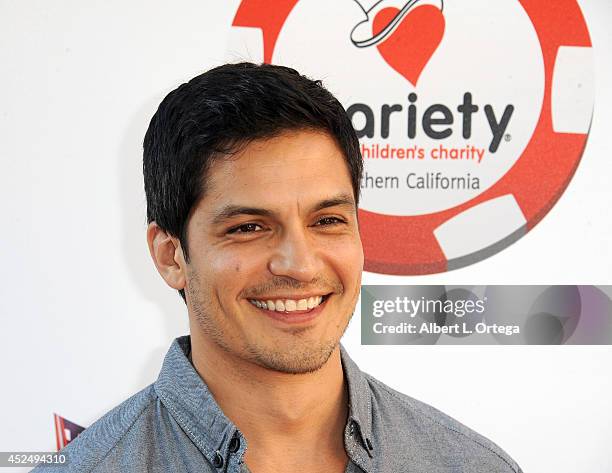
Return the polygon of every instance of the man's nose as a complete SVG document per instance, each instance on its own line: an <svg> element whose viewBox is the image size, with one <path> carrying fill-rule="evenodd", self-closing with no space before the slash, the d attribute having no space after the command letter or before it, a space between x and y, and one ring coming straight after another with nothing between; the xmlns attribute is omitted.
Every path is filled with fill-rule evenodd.
<svg viewBox="0 0 612 473"><path fill-rule="evenodd" d="M273 275L290 277L296 280L307 282L312 281L321 271L321 260L314 241L308 234L308 229L303 227L303 225L297 225L292 228L284 231L268 263L268 268Z"/></svg>

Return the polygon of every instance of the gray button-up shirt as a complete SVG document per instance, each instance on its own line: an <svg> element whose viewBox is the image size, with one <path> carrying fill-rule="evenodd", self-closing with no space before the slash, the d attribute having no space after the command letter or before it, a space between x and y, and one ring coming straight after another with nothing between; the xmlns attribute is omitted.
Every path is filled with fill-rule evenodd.
<svg viewBox="0 0 612 473"><path fill-rule="evenodd" d="M166 356L158 380L119 405L95 422L62 450L68 455L68 467L60 468L39 467L34 470L82 472L218 472L249 473L243 459L248 441L222 411L189 360L191 348L190 338L187 334L174 340ZM349 460L346 473L402 472L429 473L521 473L519 466L495 444L432 407L400 393L361 371L341 346L341 359L349 395L349 413L344 432L344 444Z"/></svg>

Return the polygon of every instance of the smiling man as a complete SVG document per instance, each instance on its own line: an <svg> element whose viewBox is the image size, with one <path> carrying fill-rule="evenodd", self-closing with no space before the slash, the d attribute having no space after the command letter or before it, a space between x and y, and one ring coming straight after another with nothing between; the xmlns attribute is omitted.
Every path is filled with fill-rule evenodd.
<svg viewBox="0 0 612 473"><path fill-rule="evenodd" d="M185 299L191 333L173 340L157 380L95 422L66 447L70 471L123 472L334 472L518 473L520 467L496 445L431 407L395 391L360 370L339 343L359 298L363 258L357 215L362 165L358 139L341 104L321 85L286 67L245 63L217 67L178 87L163 100L150 123L144 142L144 173L149 225L146 238L158 273Z"/></svg>

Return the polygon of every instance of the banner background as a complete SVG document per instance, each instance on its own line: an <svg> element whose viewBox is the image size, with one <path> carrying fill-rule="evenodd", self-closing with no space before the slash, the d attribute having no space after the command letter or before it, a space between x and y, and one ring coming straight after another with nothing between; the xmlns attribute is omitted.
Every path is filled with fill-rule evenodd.
<svg viewBox="0 0 612 473"><path fill-rule="evenodd" d="M142 140L149 121L161 99L179 84L224 60L228 30L239 2L178 1L171 4L159 1L1 1L0 6L0 179L2 224L0 302L0 352L2 356L2 450L52 450L55 446L53 412L86 427L111 408L156 379L164 355L174 337L188 333L186 310L180 297L163 283L150 260L145 240L145 203L142 180ZM528 472L611 472L612 462L608 447L612 432L611 346L461 346L361 346L359 308L342 342L362 369L398 390L433 405L498 443ZM595 54L596 99L593 126L585 154L571 183L552 211L525 237L493 257L450 273L416 277L387 276L364 272L363 284L612 284L612 220L609 215L611 158L612 63L612 5L605 0L580 0L590 30Z"/></svg>

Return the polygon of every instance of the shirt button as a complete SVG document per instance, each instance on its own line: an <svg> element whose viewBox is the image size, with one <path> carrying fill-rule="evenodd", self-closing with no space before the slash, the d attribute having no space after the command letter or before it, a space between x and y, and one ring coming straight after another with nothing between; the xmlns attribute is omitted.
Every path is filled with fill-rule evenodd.
<svg viewBox="0 0 612 473"><path fill-rule="evenodd" d="M218 451L217 450L213 459L213 466L217 468L222 468L222 467L224 463L223 458L220 452Z"/></svg>
<svg viewBox="0 0 612 473"><path fill-rule="evenodd" d="M239 450L240 446L240 439L237 437L233 437L230 442L229 445L229 450L231 453L235 453Z"/></svg>

